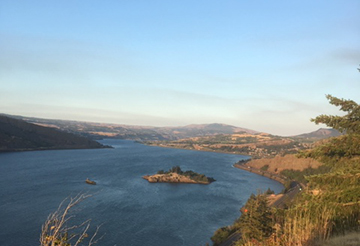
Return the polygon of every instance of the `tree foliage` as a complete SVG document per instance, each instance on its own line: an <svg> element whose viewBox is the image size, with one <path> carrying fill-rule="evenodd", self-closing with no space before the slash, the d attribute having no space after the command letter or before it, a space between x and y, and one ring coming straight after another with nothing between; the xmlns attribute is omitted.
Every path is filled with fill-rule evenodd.
<svg viewBox="0 0 360 246"><path fill-rule="evenodd" d="M181 166L174 166L168 171L160 170L156 173L158 174L162 174L177 173L177 174L185 176L195 181L208 183L214 182L215 180L214 178L205 176L204 174L200 174L190 170L184 171L179 167Z"/></svg>
<svg viewBox="0 0 360 246"><path fill-rule="evenodd" d="M220 245L223 242L228 238L233 231L229 228L231 227L222 227L218 229L217 229L214 234L211 238L212 241L214 246Z"/></svg>
<svg viewBox="0 0 360 246"><path fill-rule="evenodd" d="M360 106L355 101L351 100L340 99L330 95L326 96L331 105L339 106L341 111L346 112L345 116L324 115L320 115L310 120L317 124L321 123L338 130L344 134L344 135L325 141L314 148L310 151L306 151L300 154L300 156L314 158L330 166L339 166L340 160L343 158L352 158L360 155Z"/></svg>
<svg viewBox="0 0 360 246"><path fill-rule="evenodd" d="M351 100L340 99L336 97L330 95L326 95L326 97L332 105L339 107L341 111L346 112L346 115L342 116L326 115L323 114L318 116L316 118L310 119L317 124L322 123L328 126L338 130L343 133L354 134L360 134L360 106L355 101Z"/></svg>
<svg viewBox="0 0 360 246"><path fill-rule="evenodd" d="M262 239L270 236L273 230L273 226L272 213L267 203L267 198L265 194L260 194L256 195L252 194L245 205L242 209L242 214L236 223L236 227L240 228L240 231L244 240L253 239L258 240L262 240Z"/></svg>
<svg viewBox="0 0 360 246"><path fill-rule="evenodd" d="M307 187L293 200L291 205L285 209L274 208L274 210L269 210L262 196L251 196L243 209L243 213L234 226L242 233L242 238L235 245L247 246L254 245L265 245L280 246L297 245L301 246L314 245L319 242L328 240L332 236L339 233L343 234L352 231L360 232L360 111L360 107L355 101L340 99L327 94L330 104L337 106L346 114L342 116L321 115L311 120L317 124L322 123L343 133L344 135L319 142L313 149L299 154L298 156L314 158L325 164L318 169L308 168L302 171L286 170L280 172L292 179L307 180ZM223 230L219 235L226 235Z"/></svg>
<svg viewBox="0 0 360 246"><path fill-rule="evenodd" d="M345 158L351 158L355 157L360 156L360 134L353 134L349 135L347 134L345 135L330 139L322 144L314 148L309 151L305 151L299 154L299 156L306 157L310 157L318 160L329 166L339 166L340 159Z"/></svg>

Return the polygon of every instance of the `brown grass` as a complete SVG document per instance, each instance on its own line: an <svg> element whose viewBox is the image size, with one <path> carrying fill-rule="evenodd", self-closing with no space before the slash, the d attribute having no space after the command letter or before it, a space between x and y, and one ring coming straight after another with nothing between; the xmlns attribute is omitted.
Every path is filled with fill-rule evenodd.
<svg viewBox="0 0 360 246"><path fill-rule="evenodd" d="M321 163L313 159L309 158L298 158L294 155L290 155L281 156L277 156L273 158L256 159L249 161L246 165L259 169L265 165L269 165L269 167L267 171L274 173L279 173L283 170L288 169L298 170L301 171L305 169L310 167L315 168L320 167Z"/></svg>
<svg viewBox="0 0 360 246"><path fill-rule="evenodd" d="M275 231L269 238L262 242L259 242L253 239L245 242L238 241L235 245L238 246L316 246L320 246L331 245L326 243L329 241L328 239L331 227L330 219L334 209L331 208L323 207L321 211L315 216L305 209L296 209L294 214L289 214L285 217L285 221L283 225L276 224L274 227ZM359 244L333 244L335 245L350 246L354 246ZM322 241L322 244L316 244L315 241L318 242ZM352 240L348 239L348 243Z"/></svg>
<svg viewBox="0 0 360 246"><path fill-rule="evenodd" d="M358 232L353 232L342 236L340 236L334 237L326 241L319 242L319 243L314 246L359 246L360 244L360 233Z"/></svg>

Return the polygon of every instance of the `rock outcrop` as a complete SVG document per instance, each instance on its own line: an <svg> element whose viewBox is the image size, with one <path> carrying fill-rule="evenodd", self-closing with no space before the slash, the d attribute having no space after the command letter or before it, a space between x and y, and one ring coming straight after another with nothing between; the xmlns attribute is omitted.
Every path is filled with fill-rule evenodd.
<svg viewBox="0 0 360 246"><path fill-rule="evenodd" d="M142 177L147 180L149 181L147 182L154 183L179 183L198 184L209 184L213 181L206 181L208 182L202 181L196 181L186 176L175 173L169 173L165 174L163 174L147 175Z"/></svg>

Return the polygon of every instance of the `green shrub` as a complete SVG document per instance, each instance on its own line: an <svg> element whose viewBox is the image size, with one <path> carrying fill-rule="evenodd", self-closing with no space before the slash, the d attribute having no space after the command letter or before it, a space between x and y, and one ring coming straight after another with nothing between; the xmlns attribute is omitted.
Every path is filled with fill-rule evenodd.
<svg viewBox="0 0 360 246"><path fill-rule="evenodd" d="M231 233L231 229L228 227L222 227L215 231L214 235L211 238L214 244L212 245L216 246L220 244L226 240L230 235Z"/></svg>

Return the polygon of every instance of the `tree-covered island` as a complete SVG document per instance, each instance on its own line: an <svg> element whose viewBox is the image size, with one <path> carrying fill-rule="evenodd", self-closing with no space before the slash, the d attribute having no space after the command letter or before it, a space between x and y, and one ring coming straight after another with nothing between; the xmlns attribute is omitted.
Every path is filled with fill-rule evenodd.
<svg viewBox="0 0 360 246"><path fill-rule="evenodd" d="M215 179L211 177L207 177L203 174L201 174L194 172L190 170L183 172L179 166L174 166L168 171L161 170L156 173L158 174L152 175L147 175L142 177L147 180L151 183L163 182L164 183L178 183L209 184L215 181Z"/></svg>

